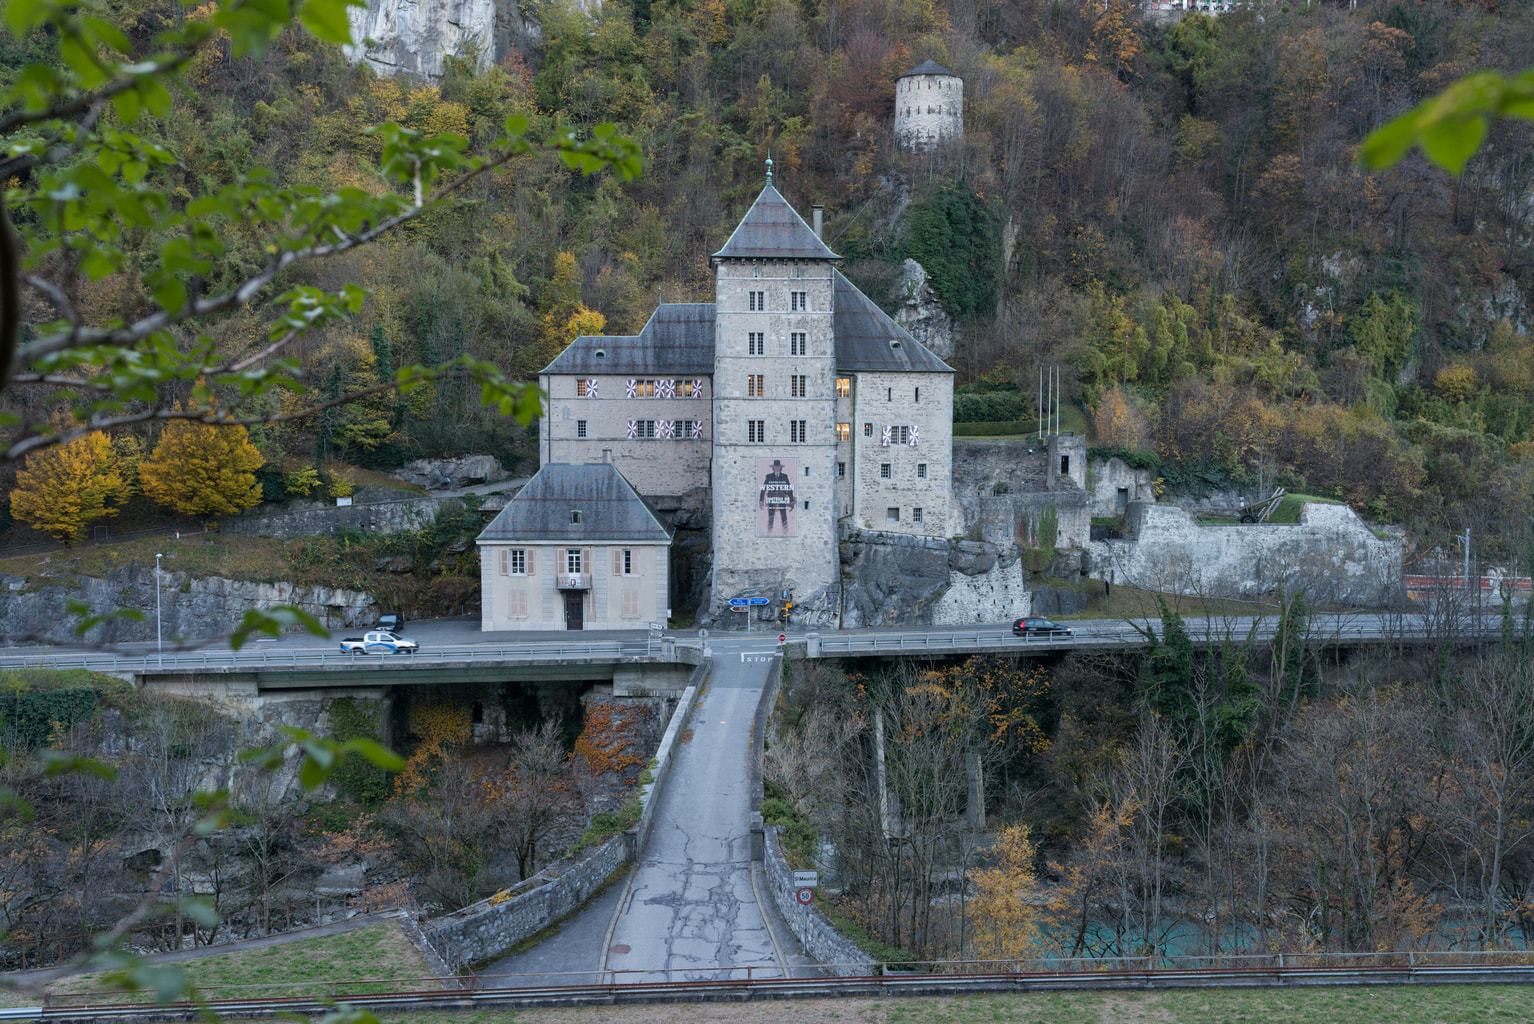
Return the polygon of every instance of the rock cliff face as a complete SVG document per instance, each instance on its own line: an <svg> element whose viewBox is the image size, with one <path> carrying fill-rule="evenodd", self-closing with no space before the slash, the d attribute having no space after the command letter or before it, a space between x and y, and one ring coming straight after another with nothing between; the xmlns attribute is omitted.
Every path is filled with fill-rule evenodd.
<svg viewBox="0 0 1534 1024"><path fill-rule="evenodd" d="M952 319L939 302L928 281L927 273L920 263L908 257L903 264L901 274L894 287L894 296L900 304L893 318L926 347L943 359L949 359L953 355L957 329Z"/></svg>
<svg viewBox="0 0 1534 1024"><path fill-rule="evenodd" d="M153 640L156 634L154 568L120 569L103 578L73 577L53 581L0 574L0 638L58 643L78 642L74 632L76 620L67 608L71 599L85 602L93 614L106 614L118 609L132 609L144 616L142 620L113 619L98 626L87 635L89 641L114 643ZM204 639L232 632L246 611L284 604L298 605L332 629L364 624L377 610L373 597L366 592L280 583L260 583L215 577L196 578L165 571L160 582L161 620L165 639Z"/></svg>
<svg viewBox="0 0 1534 1024"><path fill-rule="evenodd" d="M427 78L441 77L443 57L474 54L482 70L496 58L496 0L369 0L366 6L349 8L353 38L359 42L347 48L347 55L352 61L364 60L381 73L392 74L404 72Z"/></svg>
<svg viewBox="0 0 1534 1024"><path fill-rule="evenodd" d="M1028 612L1027 575L1016 550L978 542L961 542L888 534L859 532L844 539L841 546L842 575L842 628L856 628L875 625L928 623L939 625L959 625L1002 621Z"/></svg>
<svg viewBox="0 0 1534 1024"><path fill-rule="evenodd" d="M365 61L381 74L406 73L429 79L440 78L445 56L473 56L482 71L513 49L525 51L541 41L541 25L515 0L367 0L366 5L349 9L354 44L345 49L352 62ZM600 0L577 0L578 7L590 11L600 6Z"/></svg>

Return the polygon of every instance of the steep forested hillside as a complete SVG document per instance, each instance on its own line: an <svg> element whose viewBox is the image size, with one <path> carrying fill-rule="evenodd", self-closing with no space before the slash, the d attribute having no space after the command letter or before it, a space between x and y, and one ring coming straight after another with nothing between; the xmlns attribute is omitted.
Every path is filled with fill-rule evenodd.
<svg viewBox="0 0 1534 1024"><path fill-rule="evenodd" d="M1157 450L1168 478L1223 484L1276 478L1412 526L1428 545L1470 524L1500 558L1521 550L1534 471L1534 343L1527 338L1534 175L1528 128L1501 125L1459 180L1412 158L1381 174L1358 169L1354 148L1372 127L1475 67L1519 68L1534 62L1534 13L1525 5L1407 3L1260 10L1150 24L1117 0L1074 3L889 0L608 0L590 16L568 0L541 3L542 48L508 55L483 74L458 60L439 84L380 78L294 31L259 59L233 59L225 49L199 56L173 113L148 125L180 158L166 174L189 190L267 166L290 182L380 190L372 124L389 120L487 142L512 111L546 127L614 121L643 145L648 167L637 183L575 176L552 156L529 155L478 181L462 203L310 273L325 288L356 280L372 293L356 320L309 335L301 352L312 387L327 396L361 388L402 363L473 353L531 373L579 331L635 331L657 298L705 298L710 292L708 261L758 187L769 149L789 198L828 205L828 238L869 293L885 295L904 256L922 257L945 306L963 321L956 361L962 385L1031 384L1041 360L1065 366L1066 394L1088 409L1100 446ZM384 398L253 435L271 465L339 459L375 466L468 449L530 452L520 428L480 410L474 390L442 382L403 401ZM931 56L966 78L966 140L925 158L898 154L889 122L895 76ZM110 278L79 287L85 316L131 315L146 299ZM130 34L143 37L184 9L162 0L123 0L117 5ZM238 314L216 332L230 351L260 347L262 321ZM0 74L9 75L48 41L0 43ZM230 238L229 278L258 260L257 239Z"/></svg>

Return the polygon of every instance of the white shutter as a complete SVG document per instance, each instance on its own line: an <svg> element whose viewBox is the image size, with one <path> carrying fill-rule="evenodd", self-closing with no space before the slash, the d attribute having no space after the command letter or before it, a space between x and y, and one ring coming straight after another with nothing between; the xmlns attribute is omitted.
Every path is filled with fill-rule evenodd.
<svg viewBox="0 0 1534 1024"><path fill-rule="evenodd" d="M613 561L613 576L622 576L622 550L618 548L612 549Z"/></svg>
<svg viewBox="0 0 1534 1024"><path fill-rule="evenodd" d="M532 576L536 575L536 565L539 548L528 548L526 551L526 558L525 562L527 575Z"/></svg>

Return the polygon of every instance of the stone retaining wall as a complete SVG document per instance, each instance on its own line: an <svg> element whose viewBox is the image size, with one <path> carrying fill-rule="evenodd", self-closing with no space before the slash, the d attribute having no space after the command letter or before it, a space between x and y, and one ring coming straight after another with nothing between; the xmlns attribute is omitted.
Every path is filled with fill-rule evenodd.
<svg viewBox="0 0 1534 1024"><path fill-rule="evenodd" d="M818 908L801 908L795 900L792 884L792 871L782 854L775 826L765 829L764 880L773 902L800 942L804 952L826 966L831 973L840 977L864 977L879 974L878 964L853 941L839 932Z"/></svg>
<svg viewBox="0 0 1534 1024"><path fill-rule="evenodd" d="M1131 503L1126 524L1126 539L1092 543L1089 574L1097 578L1163 592L1230 597L1254 597L1279 591L1304 592L1318 602L1381 608L1399 602L1402 592L1402 540L1378 537L1345 504L1305 504L1298 524L1199 525L1187 511L1171 506Z"/></svg>

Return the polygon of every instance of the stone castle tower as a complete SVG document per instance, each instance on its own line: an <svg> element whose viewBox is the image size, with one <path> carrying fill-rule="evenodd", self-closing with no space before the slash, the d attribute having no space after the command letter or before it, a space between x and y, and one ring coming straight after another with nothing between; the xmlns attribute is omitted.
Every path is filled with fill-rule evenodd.
<svg viewBox="0 0 1534 1024"><path fill-rule="evenodd" d="M963 79L930 59L898 78L896 83L894 129L897 142L903 148L919 152L963 136Z"/></svg>
<svg viewBox="0 0 1534 1024"><path fill-rule="evenodd" d="M834 509L837 466L834 306L836 256L774 188L769 159L766 185L723 248L713 255L716 277L713 397L713 608L718 609L731 598L760 596L778 600L791 590L796 616L811 620L831 614L838 601L839 565Z"/></svg>

